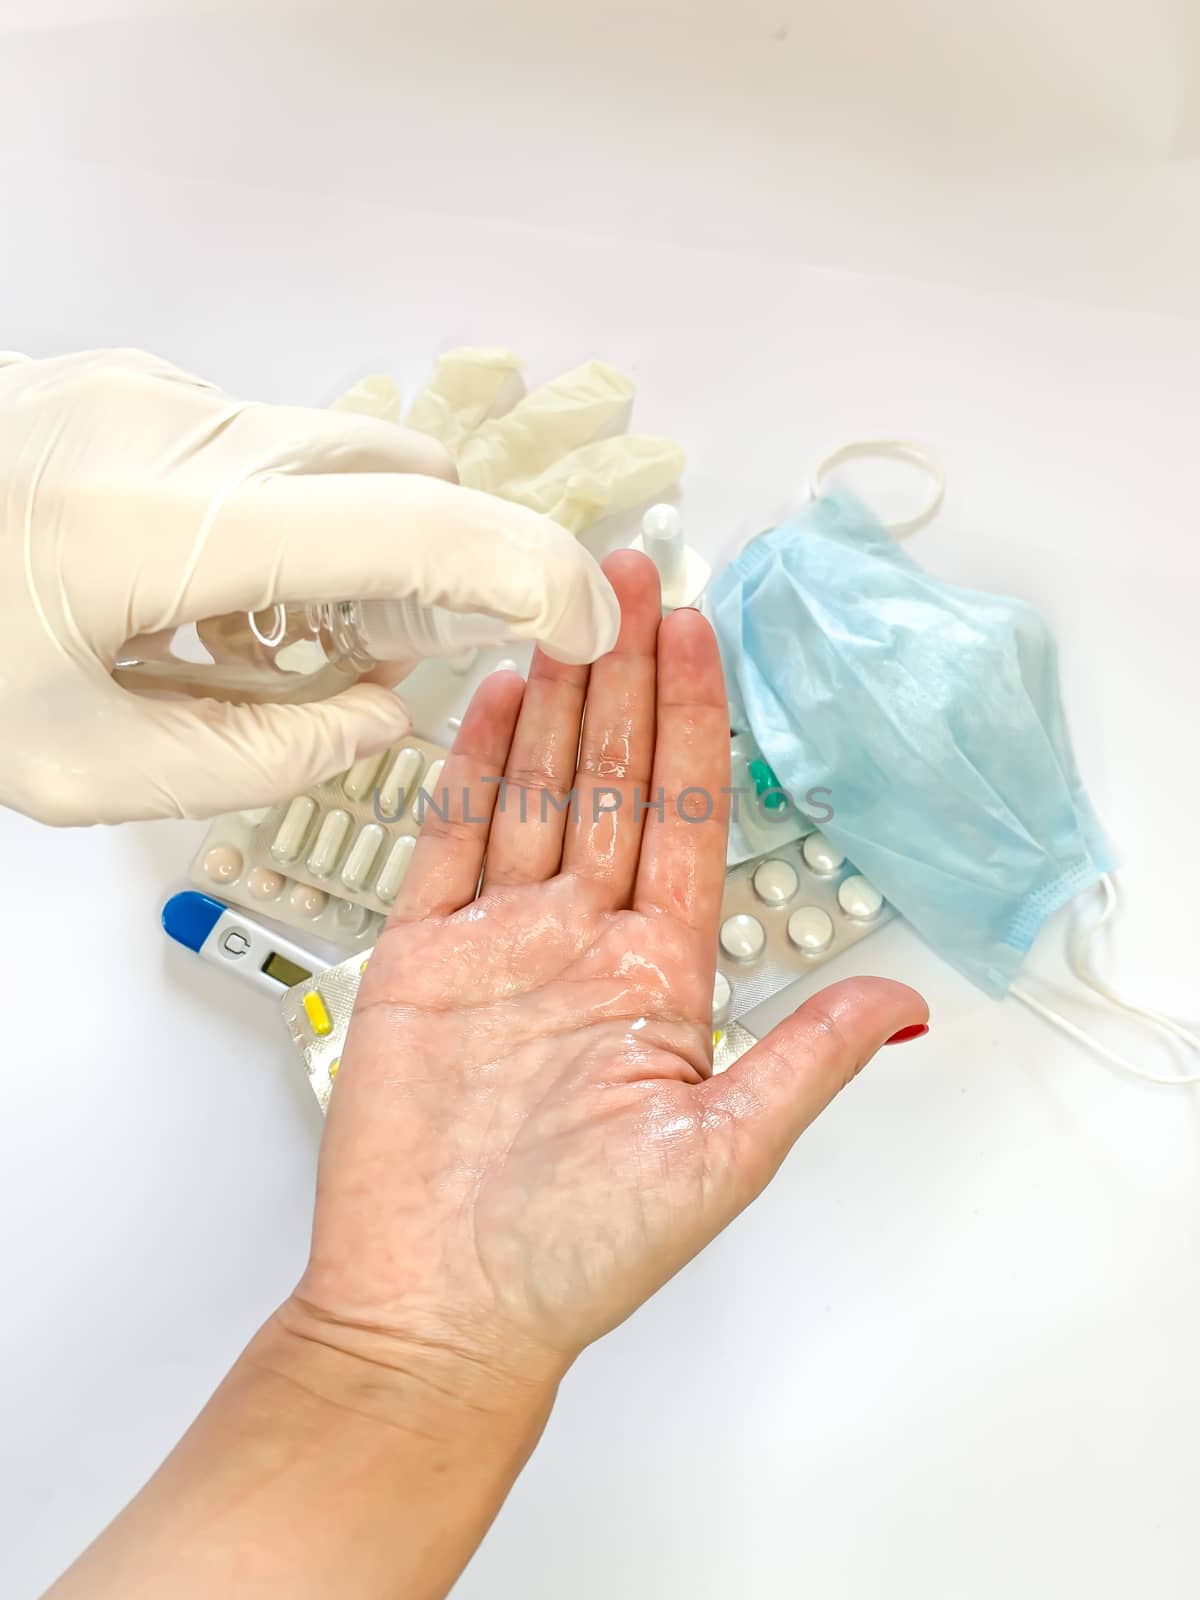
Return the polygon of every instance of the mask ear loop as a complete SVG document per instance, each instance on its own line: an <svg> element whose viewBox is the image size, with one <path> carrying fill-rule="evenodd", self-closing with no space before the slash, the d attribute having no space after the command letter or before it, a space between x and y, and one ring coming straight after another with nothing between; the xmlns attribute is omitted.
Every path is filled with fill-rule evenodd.
<svg viewBox="0 0 1200 1600"><path fill-rule="evenodd" d="M826 479L836 468L853 461L867 459L895 460L923 471L930 480L930 490L923 505L912 517L881 524L896 541L906 539L931 521L942 505L945 491L945 472L940 460L930 449L916 442L895 439L854 440L836 449L821 460L811 472L808 484L809 495L814 499L822 499Z"/></svg>
<svg viewBox="0 0 1200 1600"><path fill-rule="evenodd" d="M933 451L914 441L879 439L852 441L837 448L818 462L811 471L806 486L810 499L817 500L823 496L827 477L840 466L854 460L869 459L897 460L923 471L930 480L930 490L925 502L915 515L909 518L881 524L894 540L900 541L912 535L932 520L942 505L945 491L945 475L943 466ZM772 525L746 535L737 546L736 555L740 554L757 539L772 531Z"/></svg>
<svg viewBox="0 0 1200 1600"><path fill-rule="evenodd" d="M1099 917L1085 931L1075 933L1068 942L1067 959L1072 973L1082 984L1114 1007L1140 1018L1200 1052L1200 1036L1164 1014L1126 1001L1095 975L1090 963L1090 948L1095 937L1111 919L1119 904L1116 882L1112 875L1106 873L1099 882L1105 897ZM1183 1075L1156 1074L1134 1064L1111 1050L1092 1035L1034 997L1028 990L1014 985L1009 992L1014 998L1121 1070L1144 1081L1167 1086L1186 1086L1200 1083L1200 1071Z"/></svg>

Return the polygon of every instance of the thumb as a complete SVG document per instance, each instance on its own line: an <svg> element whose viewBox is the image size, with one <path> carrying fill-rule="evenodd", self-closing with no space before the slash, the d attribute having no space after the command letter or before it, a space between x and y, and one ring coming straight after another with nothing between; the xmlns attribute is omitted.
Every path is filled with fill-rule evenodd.
<svg viewBox="0 0 1200 1600"><path fill-rule="evenodd" d="M746 1169L735 1175L749 1185L746 1202L765 1186L800 1135L889 1039L902 1029L926 1023L929 1009L921 996L906 985L880 978L853 978L834 984L810 998L725 1071L704 1083L702 1092L714 1115L714 1127L734 1125L740 1134L733 1146Z"/></svg>
<svg viewBox="0 0 1200 1600"><path fill-rule="evenodd" d="M94 819L103 821L158 817L206 818L222 812L268 805L342 772L361 757L382 751L408 734L412 722L406 707L393 693L377 685L358 684L319 704L230 704L207 700L184 702L151 701L139 708L137 732L129 737L122 795L113 797L112 815Z"/></svg>

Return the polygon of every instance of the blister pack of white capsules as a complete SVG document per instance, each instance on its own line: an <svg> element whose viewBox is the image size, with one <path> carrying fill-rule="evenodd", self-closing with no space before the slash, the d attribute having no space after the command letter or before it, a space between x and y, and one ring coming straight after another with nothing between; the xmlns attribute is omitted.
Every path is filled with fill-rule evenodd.
<svg viewBox="0 0 1200 1600"><path fill-rule="evenodd" d="M379 935L405 875L426 806L446 804L440 777L448 749L412 734L385 753L361 760L348 770L273 807L227 814L214 819L188 871L192 882L209 893L346 948L367 949Z"/></svg>
<svg viewBox="0 0 1200 1600"><path fill-rule="evenodd" d="M880 893L818 829L800 839L778 845L767 853L733 867L726 875L718 940L718 991L723 978L729 987L723 1014L736 1019L889 921L896 914Z"/></svg>

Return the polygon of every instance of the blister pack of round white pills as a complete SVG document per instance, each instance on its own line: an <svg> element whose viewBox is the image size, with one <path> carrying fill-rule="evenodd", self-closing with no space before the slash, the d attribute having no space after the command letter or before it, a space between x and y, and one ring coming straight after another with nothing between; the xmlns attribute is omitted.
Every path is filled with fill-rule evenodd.
<svg viewBox="0 0 1200 1600"><path fill-rule="evenodd" d="M879 892L821 832L815 831L732 868L726 876L718 941L718 990L722 976L730 987L725 1016L738 1017L880 927L896 914Z"/></svg>
<svg viewBox="0 0 1200 1600"><path fill-rule="evenodd" d="M348 770L273 807L227 814L214 819L188 870L192 883L211 894L348 949L362 949L375 942L403 881L426 807L447 805L440 777L448 749L413 735L385 753L360 760Z"/></svg>

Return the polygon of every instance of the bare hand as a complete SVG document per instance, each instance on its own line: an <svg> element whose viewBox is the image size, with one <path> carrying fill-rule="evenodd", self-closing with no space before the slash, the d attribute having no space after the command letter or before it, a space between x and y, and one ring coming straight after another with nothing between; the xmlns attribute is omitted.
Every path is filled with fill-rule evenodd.
<svg viewBox="0 0 1200 1600"><path fill-rule="evenodd" d="M762 1190L800 1133L892 1034L927 1017L923 1000L909 988L883 979L849 979L815 996L725 1074L711 1077L711 995L724 872L729 749L726 700L714 634L696 611L678 611L661 623L657 575L647 559L626 551L605 563L624 613L618 647L588 670L535 657L527 686L514 674L494 674L478 691L442 777L453 819L428 818L395 912L369 964L333 1096L321 1159L312 1257L289 1317L314 1320L323 1340L389 1361L406 1348L440 1348L516 1372L560 1368L654 1292ZM497 807L499 773L507 775L503 809ZM558 808L573 789L574 815Z"/></svg>

